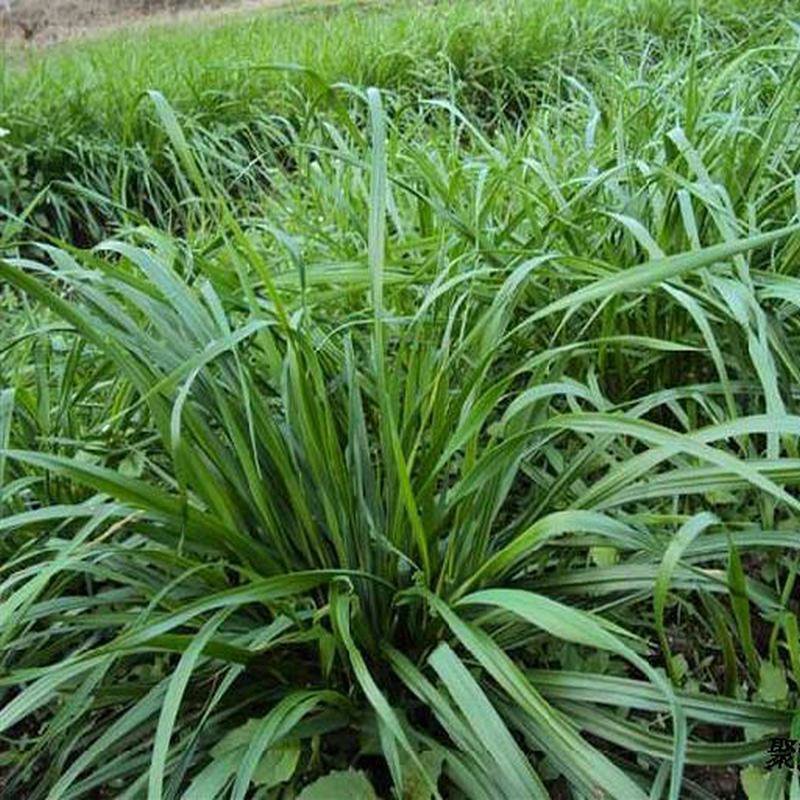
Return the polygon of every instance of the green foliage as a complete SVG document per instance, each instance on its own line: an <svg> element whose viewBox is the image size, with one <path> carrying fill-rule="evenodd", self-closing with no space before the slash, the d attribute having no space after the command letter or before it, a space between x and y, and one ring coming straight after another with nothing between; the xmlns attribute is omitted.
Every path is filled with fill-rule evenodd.
<svg viewBox="0 0 800 800"><path fill-rule="evenodd" d="M800 79L796 29L769 4L565 3L554 7L493 2L423 11L413 6L237 22L197 37L161 31L111 59L108 41L52 53L26 71L6 73L6 210L0 264L0 708L4 790L28 798L392 797L400 799L531 797L709 798L702 774L736 764L745 792L780 795L789 776L760 771L771 737L788 735L798 702L797 574L798 530L799 141L794 123ZM51 113L55 143L37 122Z"/></svg>
<svg viewBox="0 0 800 800"><path fill-rule="evenodd" d="M306 787L301 793L298 800L327 800L334 797L351 798L355 800L376 800L376 795L373 788L366 777L362 772L349 771L332 772Z"/></svg>

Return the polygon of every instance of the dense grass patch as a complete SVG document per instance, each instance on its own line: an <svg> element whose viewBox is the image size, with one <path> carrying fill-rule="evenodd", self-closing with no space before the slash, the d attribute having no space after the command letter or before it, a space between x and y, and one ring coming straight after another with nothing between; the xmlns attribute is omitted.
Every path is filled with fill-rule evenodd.
<svg viewBox="0 0 800 800"><path fill-rule="evenodd" d="M9 133L1 141L0 204L58 235L86 244L98 241L125 210L124 219L143 217L161 227L179 224L182 189L165 153L165 132L142 99L149 89L159 88L214 157L227 179L240 180L265 153L278 151L281 163L292 162L284 139L320 125L347 87L375 85L414 105L425 99L446 99L493 130L506 121L523 127L553 106L582 107L588 99L570 80L590 87L609 127L634 112L637 128L672 126L688 112L678 86L688 87L689 70L713 80L721 55L729 65L753 47L790 43L790 20L797 4L764 0L712 0L703 4L703 26L694 25L693 5L685 0L637 0L625 3L590 0L559 0L545 3L346 4L336 10L326 5L239 19L212 27L155 28L145 38L137 31L94 42L59 46L45 56L35 54L22 66L11 56L0 90L0 125ZM755 51L745 61L755 76L765 69ZM770 52L770 63L792 57Z"/></svg>
<svg viewBox="0 0 800 800"><path fill-rule="evenodd" d="M644 2L598 4L565 1L556 5L494 3L308 11L183 33L162 30L119 51L119 40L60 50L5 73L3 258L0 262L0 635L4 790L25 798L124 797L670 798L779 797L797 790L797 771L763 769L772 736L798 736L798 433L799 77L796 4Z"/></svg>

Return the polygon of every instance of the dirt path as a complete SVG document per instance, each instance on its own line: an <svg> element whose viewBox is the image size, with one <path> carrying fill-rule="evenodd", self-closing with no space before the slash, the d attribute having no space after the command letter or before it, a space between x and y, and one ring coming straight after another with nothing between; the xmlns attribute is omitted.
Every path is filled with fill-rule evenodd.
<svg viewBox="0 0 800 800"><path fill-rule="evenodd" d="M46 45L78 37L100 34L117 29L156 23L186 23L205 16L218 16L255 10L260 8L301 5L302 0L10 0L10 8L6 6L7 0L0 0L0 38L23 44Z"/></svg>

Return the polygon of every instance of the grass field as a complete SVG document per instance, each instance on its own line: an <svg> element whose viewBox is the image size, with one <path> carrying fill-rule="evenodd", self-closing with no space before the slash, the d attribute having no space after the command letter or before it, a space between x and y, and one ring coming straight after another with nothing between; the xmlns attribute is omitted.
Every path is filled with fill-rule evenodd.
<svg viewBox="0 0 800 800"><path fill-rule="evenodd" d="M0 113L0 796L36 800L79 798L348 800L697 799L798 800L799 703L800 399L800 2L670 0L324 5L137 31L5 56Z"/></svg>
<svg viewBox="0 0 800 800"><path fill-rule="evenodd" d="M280 6L298 6L302 0L1 0L0 5L0 39L17 46L33 46L50 45L79 37L102 36L119 29L158 24L179 25L201 21L206 25L213 24L228 13L236 13Z"/></svg>

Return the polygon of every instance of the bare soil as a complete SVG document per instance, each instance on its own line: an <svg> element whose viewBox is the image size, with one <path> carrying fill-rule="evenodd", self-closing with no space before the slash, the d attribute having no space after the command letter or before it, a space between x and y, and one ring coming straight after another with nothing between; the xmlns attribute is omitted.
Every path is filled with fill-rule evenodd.
<svg viewBox="0 0 800 800"><path fill-rule="evenodd" d="M198 16L213 16L265 7L297 4L297 0L0 0L0 39L25 44L50 44L80 36L152 22L187 22Z"/></svg>

